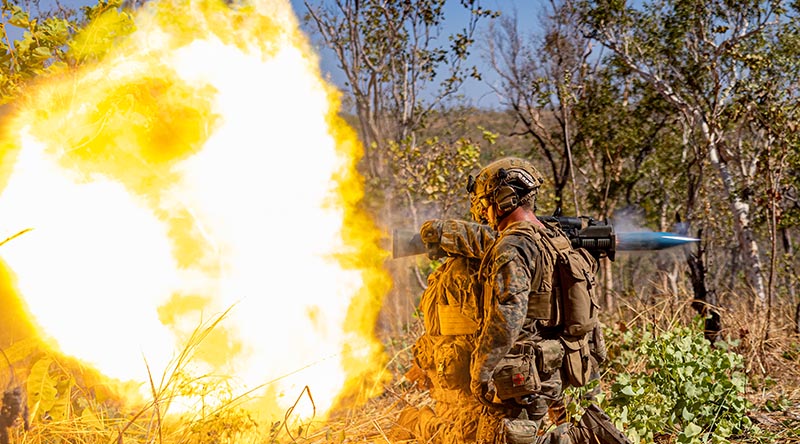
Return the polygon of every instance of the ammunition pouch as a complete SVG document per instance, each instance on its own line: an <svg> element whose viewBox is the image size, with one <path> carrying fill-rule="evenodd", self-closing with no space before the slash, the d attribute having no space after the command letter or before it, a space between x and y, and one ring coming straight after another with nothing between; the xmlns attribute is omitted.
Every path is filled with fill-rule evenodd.
<svg viewBox="0 0 800 444"><path fill-rule="evenodd" d="M589 342L587 336L578 337L562 336L561 341L564 346L564 358L562 370L562 379L566 382L575 387L583 387L590 379L592 367L591 366Z"/></svg>
<svg viewBox="0 0 800 444"><path fill-rule="evenodd" d="M451 390L457 389L469 391L470 379L470 366L471 354L473 347L463 337L451 340L447 339L441 342L433 351L433 359L435 364L437 379L439 383L443 388Z"/></svg>
<svg viewBox="0 0 800 444"><path fill-rule="evenodd" d="M548 375L558 370L562 367L565 352L564 348L559 340L550 339L552 340L543 340L536 343L537 365L539 372Z"/></svg>
<svg viewBox="0 0 800 444"><path fill-rule="evenodd" d="M501 420L499 434L498 438L495 442L509 444L528 444L536 442L539 423L540 422L526 419L513 419L505 418Z"/></svg>
<svg viewBox="0 0 800 444"><path fill-rule="evenodd" d="M501 401L515 400L523 404L529 404L520 399L527 396L538 394L541 389L541 375L549 375L563 367L564 349L559 340L543 340L535 341L531 339L524 339L516 343L507 356L500 361L493 375L493 383L496 389L496 395Z"/></svg>

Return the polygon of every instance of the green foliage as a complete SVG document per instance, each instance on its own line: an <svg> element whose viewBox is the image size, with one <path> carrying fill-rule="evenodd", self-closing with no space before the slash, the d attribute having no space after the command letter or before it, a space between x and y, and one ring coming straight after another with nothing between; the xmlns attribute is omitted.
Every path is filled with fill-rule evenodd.
<svg viewBox="0 0 800 444"><path fill-rule="evenodd" d="M82 10L89 24L81 31L75 37L70 43L70 56L73 61L78 64L97 59L103 56L119 38L126 36L135 31L132 16L121 9L122 0L100 0L97 5L83 7Z"/></svg>
<svg viewBox="0 0 800 444"><path fill-rule="evenodd" d="M27 382L28 404L31 408L32 418L44 417L55 405L58 395L57 382L50 374L50 367L53 361L49 358L44 358L35 363L31 369Z"/></svg>
<svg viewBox="0 0 800 444"><path fill-rule="evenodd" d="M444 142L435 136L415 145L411 140L389 143L389 152L393 183L399 188L408 201L409 208L414 208L435 205L437 214L464 217L457 209L466 210L465 201L465 185L469 174L477 169L480 152L480 145L466 138L461 138L452 143Z"/></svg>
<svg viewBox="0 0 800 444"><path fill-rule="evenodd" d="M0 9L0 14L3 20L0 38L0 103L8 102L17 92L22 84L42 74L55 62L64 59L64 48L69 38L69 28L75 25L64 18L55 16L45 17L32 17L18 3L4 0ZM10 37L15 31L22 34L21 38L14 40ZM13 27L18 30L9 29Z"/></svg>
<svg viewBox="0 0 800 444"><path fill-rule="evenodd" d="M34 17L15 0L3 0L0 12L2 18L0 38L0 104L13 100L27 82L66 66L73 66L83 63L91 58L100 56L111 47L118 37L128 35L133 29L132 18L121 10L122 0L101 0L97 5L82 7L82 18L76 18L74 11L66 10L58 14L44 13L40 16ZM21 38L12 38L17 34L21 34Z"/></svg>
<svg viewBox="0 0 800 444"><path fill-rule="evenodd" d="M656 336L640 329L629 330L608 343L618 342L610 366L619 371L610 389L611 395L604 400L607 411L618 426L625 430L632 439L653 442L655 436L662 434L674 436L677 443L727 443L730 437L759 434L759 430L746 415L749 404L744 395L747 380L744 373L742 356L728 349L728 345L721 342L714 348L704 339L701 324L692 327L677 327ZM639 371L627 371L633 368L639 368Z"/></svg>
<svg viewBox="0 0 800 444"><path fill-rule="evenodd" d="M374 211L382 218L392 219L391 213L395 210L405 215L416 212L414 194L418 189L422 195L448 197L443 187L450 184L447 175L434 174L431 181L408 177L429 168L425 162L420 170L413 165L414 153L408 151L439 147L439 142L421 134L447 101L454 100L459 89L469 77L479 78L480 74L468 61L477 25L481 20L497 17L495 12L482 7L478 0L460 0L460 8L467 14L462 27L451 22L445 27L445 0L411 0L402 2L377 0L347 0L332 2L307 0L305 21L312 24L324 42L333 52L346 79L344 89L354 106L365 148L361 171L368 185L375 189L370 195L381 209ZM392 187L393 173L402 171L401 183L419 184L422 188ZM442 206L449 208L454 203L446 202ZM455 30L448 34L446 28Z"/></svg>

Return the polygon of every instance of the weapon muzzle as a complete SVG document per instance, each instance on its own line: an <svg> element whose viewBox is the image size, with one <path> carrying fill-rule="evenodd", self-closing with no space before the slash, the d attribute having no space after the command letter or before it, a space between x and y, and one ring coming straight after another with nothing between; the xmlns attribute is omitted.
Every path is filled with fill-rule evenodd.
<svg viewBox="0 0 800 444"><path fill-rule="evenodd" d="M396 229L392 231L392 250L393 258L397 258L411 256L426 253L429 251L421 239L420 234L416 231L405 229Z"/></svg>

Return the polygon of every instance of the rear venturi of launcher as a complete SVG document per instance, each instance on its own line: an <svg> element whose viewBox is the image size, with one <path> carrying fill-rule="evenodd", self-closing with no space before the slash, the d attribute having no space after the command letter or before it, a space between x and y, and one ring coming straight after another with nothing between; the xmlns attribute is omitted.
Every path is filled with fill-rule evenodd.
<svg viewBox="0 0 800 444"><path fill-rule="evenodd" d="M629 232L615 233L612 225L606 222L584 217L538 216L543 222L557 223L560 227L571 240L573 248L584 248L597 257L607 257L613 261L617 251L652 251L661 250L699 241L699 239L668 232ZM392 232L392 247L393 257L397 258L427 253L428 249L422 241L418 232L411 230L403 230L397 229Z"/></svg>

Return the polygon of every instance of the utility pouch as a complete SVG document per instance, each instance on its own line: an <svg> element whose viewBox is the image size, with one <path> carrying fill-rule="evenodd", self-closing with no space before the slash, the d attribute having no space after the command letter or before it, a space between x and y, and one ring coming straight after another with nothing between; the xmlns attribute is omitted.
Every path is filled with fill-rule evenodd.
<svg viewBox="0 0 800 444"><path fill-rule="evenodd" d="M501 420L499 438L496 442L508 444L528 444L536 442L538 427L538 422L526 419L515 419L505 418Z"/></svg>
<svg viewBox="0 0 800 444"><path fill-rule="evenodd" d="M591 367L589 341L587 337L574 337L564 336L560 339L564 345L564 364L562 368L563 375L563 379L573 386L578 387L582 387L589 381L591 372Z"/></svg>
<svg viewBox="0 0 800 444"><path fill-rule="evenodd" d="M438 382L444 389L469 389L469 383L471 351L470 345L464 339L444 340L433 352Z"/></svg>
<svg viewBox="0 0 800 444"><path fill-rule="evenodd" d="M585 249L577 249L564 252L559 259L561 265L559 266L560 280L564 308L564 330L566 334L574 336L582 336L590 332L597 322L598 305L595 300L594 289L595 285L596 262Z"/></svg>
<svg viewBox="0 0 800 444"><path fill-rule="evenodd" d="M541 387L541 383L535 363L535 350L533 342L528 340L516 343L511 352L500 361L493 374L492 378L496 391L496 396L503 401L510 400L538 393Z"/></svg>
<svg viewBox="0 0 800 444"><path fill-rule="evenodd" d="M539 371L544 374L550 374L562 367L564 356L564 348L561 341L553 339L537 342L535 346L537 359L537 367Z"/></svg>

